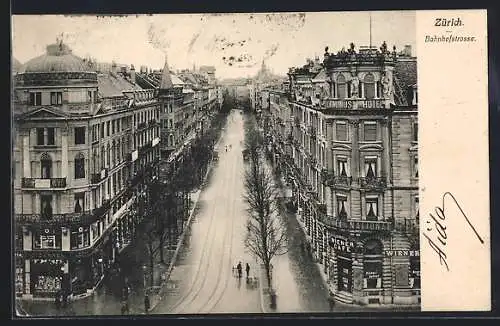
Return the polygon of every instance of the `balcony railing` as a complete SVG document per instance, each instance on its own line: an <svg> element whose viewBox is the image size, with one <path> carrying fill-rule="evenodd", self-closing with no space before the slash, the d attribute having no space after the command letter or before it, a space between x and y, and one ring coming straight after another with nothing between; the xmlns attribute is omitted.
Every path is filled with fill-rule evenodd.
<svg viewBox="0 0 500 326"><path fill-rule="evenodd" d="M334 187L338 186L343 187L350 187L352 183L352 177L348 176L342 176L334 175L333 173L329 173L324 171L322 173L322 177L323 183L327 186Z"/></svg>
<svg viewBox="0 0 500 326"><path fill-rule="evenodd" d="M386 182L385 178L381 177L361 177L363 178L359 178L360 186L362 188L373 190L382 190L386 188Z"/></svg>
<svg viewBox="0 0 500 326"><path fill-rule="evenodd" d="M48 179L34 178L22 178L22 183L21 181L22 188L44 189L57 188L55 189L65 188L66 186L66 179L65 177L63 178L52 178Z"/></svg>
<svg viewBox="0 0 500 326"><path fill-rule="evenodd" d="M390 231L392 228L392 222L388 221L377 221L359 220L341 219L337 217L329 216L325 214L319 214L318 217L319 221L327 226L339 229L351 230L360 231Z"/></svg>
<svg viewBox="0 0 500 326"><path fill-rule="evenodd" d="M418 234L419 232L419 225L418 220L409 218L405 219L396 219L394 225L395 229L406 234Z"/></svg>
<svg viewBox="0 0 500 326"><path fill-rule="evenodd" d="M321 101L321 106L322 106L328 109L379 109L388 108L389 106L388 100L384 99L344 99L326 98Z"/></svg>
<svg viewBox="0 0 500 326"><path fill-rule="evenodd" d="M53 226L60 225L60 226L83 225L90 225L102 217L110 208L110 202L108 200L103 202L102 206L91 211L86 211L79 213L55 214L51 214L48 216L42 216L42 214L16 214L16 222L22 225L28 225Z"/></svg>

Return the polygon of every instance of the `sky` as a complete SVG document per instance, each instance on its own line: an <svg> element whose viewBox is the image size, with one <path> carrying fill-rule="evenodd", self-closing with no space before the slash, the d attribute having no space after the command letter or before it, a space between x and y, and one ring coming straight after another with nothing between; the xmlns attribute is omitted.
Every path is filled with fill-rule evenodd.
<svg viewBox="0 0 500 326"><path fill-rule="evenodd" d="M65 15L13 15L12 20L12 56L22 63L45 53L46 46L53 43L62 35L63 42L70 46L74 54L83 57L91 56L101 62L116 62L122 64L132 64L136 67L145 66L155 69L163 68L166 56L171 70L190 68L206 65L216 66L216 78L232 78L253 76L259 69L263 60L275 74L285 75L289 68L304 65L307 58L322 57L326 46L334 53L353 42L357 46L370 44L370 12L309 12L302 13L187 14L136 15L121 17L108 17ZM390 48L395 45L399 51L406 44L412 45L412 52L416 56L415 23L415 11L371 11L371 26L372 44L379 47L384 40Z"/></svg>

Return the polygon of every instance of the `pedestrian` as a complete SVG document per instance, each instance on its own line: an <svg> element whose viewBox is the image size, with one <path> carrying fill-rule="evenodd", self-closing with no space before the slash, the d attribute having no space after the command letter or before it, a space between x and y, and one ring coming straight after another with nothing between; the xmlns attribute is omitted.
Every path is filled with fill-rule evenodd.
<svg viewBox="0 0 500 326"><path fill-rule="evenodd" d="M145 312L147 314L150 308L150 302L149 297L146 293L144 300Z"/></svg>
<svg viewBox="0 0 500 326"><path fill-rule="evenodd" d="M130 313L129 312L129 308L127 299L126 301L125 299L122 303L121 309L121 313L122 315Z"/></svg>
<svg viewBox="0 0 500 326"><path fill-rule="evenodd" d="M333 292L331 291L329 291L328 301L330 310L331 313L333 310L335 305L335 301Z"/></svg>
<svg viewBox="0 0 500 326"><path fill-rule="evenodd" d="M250 270L250 266L247 262L246 265L246 277L248 282Z"/></svg>
<svg viewBox="0 0 500 326"><path fill-rule="evenodd" d="M240 261L237 266L238 276L238 278L241 278L242 274L242 266Z"/></svg>
<svg viewBox="0 0 500 326"><path fill-rule="evenodd" d="M55 296L55 304L57 309L59 309L61 306L61 293L62 292L58 291Z"/></svg>

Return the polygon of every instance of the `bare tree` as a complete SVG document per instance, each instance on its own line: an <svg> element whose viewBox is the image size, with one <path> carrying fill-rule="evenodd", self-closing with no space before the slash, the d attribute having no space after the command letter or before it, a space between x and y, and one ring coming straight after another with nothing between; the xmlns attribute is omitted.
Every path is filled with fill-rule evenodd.
<svg viewBox="0 0 500 326"><path fill-rule="evenodd" d="M252 253L259 258L265 269L269 289L272 288L271 262L274 257L285 254L288 250L287 243L287 237L285 229L277 217L278 208L276 205L277 191L272 180L272 176L266 169L262 158L260 136L253 128L249 128L247 135L246 149L248 150L250 157L250 167L245 173L245 179L244 183L245 191L244 199L248 205L248 209L247 234L245 240L245 246Z"/></svg>
<svg viewBox="0 0 500 326"><path fill-rule="evenodd" d="M146 253L149 265L150 281L150 286L154 286L154 270L155 262L158 256L160 249L159 242L156 235L154 223L145 223L145 229L143 235L144 239L145 253Z"/></svg>

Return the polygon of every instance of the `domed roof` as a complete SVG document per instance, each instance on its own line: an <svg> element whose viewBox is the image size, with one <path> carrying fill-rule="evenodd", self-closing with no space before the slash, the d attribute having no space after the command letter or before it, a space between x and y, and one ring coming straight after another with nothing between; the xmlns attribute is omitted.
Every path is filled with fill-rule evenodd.
<svg viewBox="0 0 500 326"><path fill-rule="evenodd" d="M33 73L56 72L92 72L93 70L86 61L72 54L71 49L65 44L60 42L56 44L48 45L46 54L36 57L25 63L20 72L21 73Z"/></svg>

